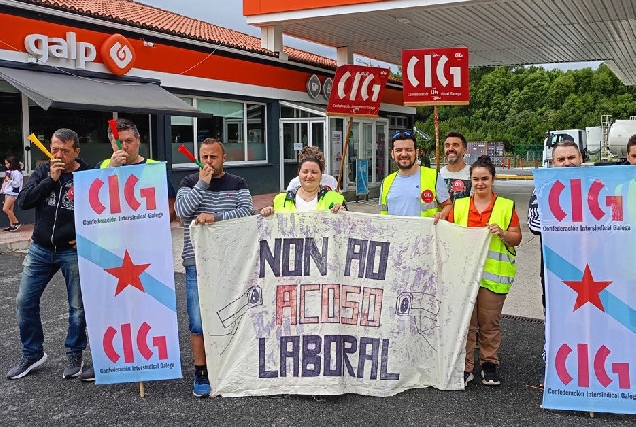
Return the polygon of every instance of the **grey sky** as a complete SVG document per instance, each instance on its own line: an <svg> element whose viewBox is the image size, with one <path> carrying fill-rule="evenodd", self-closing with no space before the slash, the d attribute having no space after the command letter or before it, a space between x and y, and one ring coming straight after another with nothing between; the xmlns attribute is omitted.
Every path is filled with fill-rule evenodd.
<svg viewBox="0 0 636 427"><path fill-rule="evenodd" d="M243 0L136 0L136 1L174 12L227 28L239 31L260 38L260 29L247 24L242 12ZM336 55L336 49L288 37L284 37L284 44L330 58L335 59ZM539 64L547 69L558 68L563 70L576 69L587 67L597 68L600 62L590 62L586 63L548 64ZM356 56L356 62L379 66L390 66L378 61ZM395 71L398 66L391 66Z"/></svg>

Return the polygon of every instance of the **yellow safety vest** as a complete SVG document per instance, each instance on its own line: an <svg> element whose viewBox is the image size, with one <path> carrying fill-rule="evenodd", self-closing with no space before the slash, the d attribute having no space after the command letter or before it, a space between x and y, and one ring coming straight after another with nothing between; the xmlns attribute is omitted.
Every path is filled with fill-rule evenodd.
<svg viewBox="0 0 636 427"><path fill-rule="evenodd" d="M433 217L440 209L437 201L436 194L437 170L421 166L420 169L420 190L423 192L427 190L431 191L433 196L431 202L425 202L420 196L421 204L421 216L426 217ZM380 200L380 213L384 215L388 215L388 210L387 199L390 188L397 176L397 172L395 172L385 177L382 183L382 192Z"/></svg>
<svg viewBox="0 0 636 427"><path fill-rule="evenodd" d="M336 204L342 205L344 202L344 196L336 191L328 190L326 188L322 188L318 194L318 203L315 210L329 210ZM290 191L285 193L280 193L274 197L273 207L275 212L296 212L295 199L296 191Z"/></svg>
<svg viewBox="0 0 636 427"><path fill-rule="evenodd" d="M509 248L498 238L492 236L484 268L481 282L481 286L498 294L507 294L512 286L516 272L515 258L516 254L513 248ZM514 208L514 201L501 197L497 196L489 219L487 224L497 224L504 230L508 230ZM463 226L467 226L470 203L471 198L467 197L454 200L454 215L455 223Z"/></svg>
<svg viewBox="0 0 636 427"><path fill-rule="evenodd" d="M100 165L100 169L103 168L107 168L109 165L111 161L111 159L106 159L102 161ZM158 161L150 159L146 159L146 163L157 163Z"/></svg>

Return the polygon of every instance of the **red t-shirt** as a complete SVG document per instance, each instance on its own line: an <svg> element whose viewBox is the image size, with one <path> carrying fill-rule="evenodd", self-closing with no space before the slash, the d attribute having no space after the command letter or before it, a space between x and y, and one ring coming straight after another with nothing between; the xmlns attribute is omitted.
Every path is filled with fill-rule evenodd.
<svg viewBox="0 0 636 427"><path fill-rule="evenodd" d="M496 198L496 194L493 192L492 200L488 206L480 213L476 208L474 202L474 196L470 196L470 203L467 224L468 227L485 227L488 223ZM520 225L519 218L514 207L509 227L516 227ZM448 221L454 223L454 209L451 209L448 217Z"/></svg>

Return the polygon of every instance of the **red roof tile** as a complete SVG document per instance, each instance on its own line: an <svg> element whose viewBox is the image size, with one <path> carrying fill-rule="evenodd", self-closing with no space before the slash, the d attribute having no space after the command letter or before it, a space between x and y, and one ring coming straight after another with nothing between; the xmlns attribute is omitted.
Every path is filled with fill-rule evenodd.
<svg viewBox="0 0 636 427"><path fill-rule="evenodd" d="M130 0L17 0L21 2L33 4L115 22L172 35L176 35L195 40L213 43L251 52L272 56L277 56L272 52L262 48L260 39L240 32L215 25L196 19ZM337 66L337 61L304 51L285 46L284 51L291 61L323 67L329 69L335 70Z"/></svg>

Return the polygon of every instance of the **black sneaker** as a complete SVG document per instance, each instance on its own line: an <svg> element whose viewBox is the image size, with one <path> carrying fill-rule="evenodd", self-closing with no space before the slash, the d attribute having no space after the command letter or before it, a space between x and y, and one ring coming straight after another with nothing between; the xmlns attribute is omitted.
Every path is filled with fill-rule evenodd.
<svg viewBox="0 0 636 427"><path fill-rule="evenodd" d="M195 372L193 386L193 396L200 398L209 397L211 390L211 388L207 373L207 369L196 369Z"/></svg>
<svg viewBox="0 0 636 427"><path fill-rule="evenodd" d="M31 370L35 369L45 363L48 358L47 354L43 353L42 357L28 358L23 357L20 362L13 367L7 374L7 379L18 379L23 377L27 375Z"/></svg>
<svg viewBox="0 0 636 427"><path fill-rule="evenodd" d="M500 385L500 379L499 375L497 371L497 365L490 362L486 362L481 366L482 370L482 381L483 385L496 386Z"/></svg>
<svg viewBox="0 0 636 427"><path fill-rule="evenodd" d="M471 382L474 378L474 376L472 372L468 372L464 371L464 386L466 387L470 381Z"/></svg>
<svg viewBox="0 0 636 427"><path fill-rule="evenodd" d="M67 368L63 371L62 378L67 379L77 377L81 374L83 365L82 356L82 352L71 353L67 354L68 364Z"/></svg>
<svg viewBox="0 0 636 427"><path fill-rule="evenodd" d="M4 230L6 231L13 232L17 231L19 227L15 225L13 225Z"/></svg>
<svg viewBox="0 0 636 427"><path fill-rule="evenodd" d="M15 223L12 225L13 229L13 230L10 231L17 231L21 226L21 224L19 223Z"/></svg>
<svg viewBox="0 0 636 427"><path fill-rule="evenodd" d="M93 366L89 366L87 367L82 369L82 371L79 376L79 380L89 382L91 381L95 381L95 373L94 368Z"/></svg>
<svg viewBox="0 0 636 427"><path fill-rule="evenodd" d="M11 224L10 226L3 229L3 231L7 232L12 231L13 226Z"/></svg>

